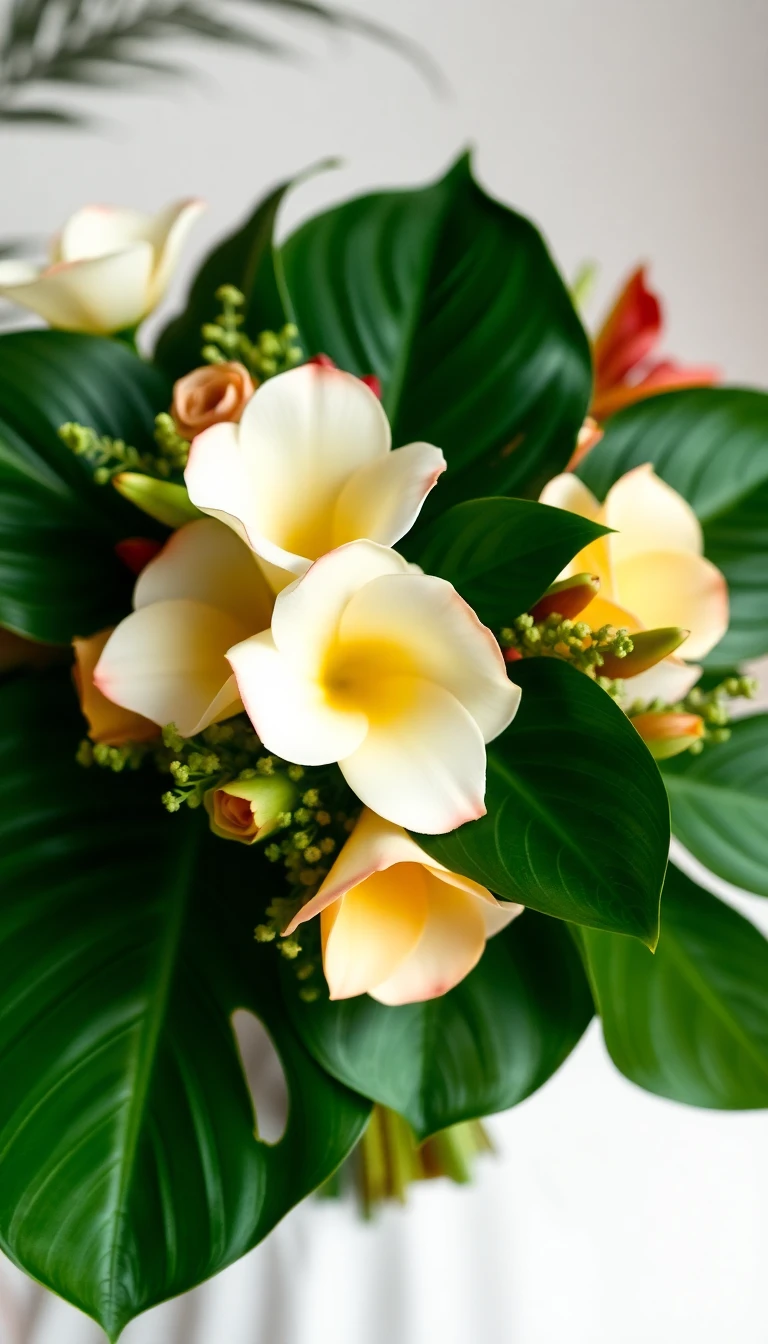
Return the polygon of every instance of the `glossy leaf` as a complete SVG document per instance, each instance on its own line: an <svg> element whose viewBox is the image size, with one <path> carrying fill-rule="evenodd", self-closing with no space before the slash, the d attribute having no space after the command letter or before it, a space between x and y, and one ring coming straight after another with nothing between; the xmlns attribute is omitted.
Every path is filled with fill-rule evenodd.
<svg viewBox="0 0 768 1344"><path fill-rule="evenodd" d="M670 798L673 832L693 855L711 871L732 884L763 896L768 896L768 715L761 714L733 722L729 741L706 748L698 757L687 752L663 764L662 771Z"/></svg>
<svg viewBox="0 0 768 1344"><path fill-rule="evenodd" d="M163 378L120 343L92 336L37 330L0 336L0 623L24 635L54 643L66 643L75 635L87 635L119 618L129 607L133 577L114 553L115 541L137 533L154 535L157 527L108 488L94 486L88 471L58 439L58 430L65 421L77 421L142 448L150 442L155 414L168 405L169 391Z"/></svg>
<svg viewBox="0 0 768 1344"><path fill-rule="evenodd" d="M527 911L489 941L479 966L450 993L424 1003L387 1008L365 994L346 1001L302 1003L296 994L295 977L285 976L285 995L291 1016L309 1050L325 1069L358 1092L404 1115L420 1139L460 1121L508 1109L540 1087L559 1068L584 1031L593 1013L591 995L572 939L562 924Z"/></svg>
<svg viewBox="0 0 768 1344"><path fill-rule="evenodd" d="M244 224L212 249L196 274L184 311L166 326L159 338L154 354L155 360L171 379L175 380L202 364L202 348L205 343L201 334L203 324L213 322L221 307L215 293L221 285L228 284L238 287L245 297L245 328L252 337L266 329L279 330L286 320L276 281L273 248L273 233L277 211L291 183L285 181L257 205Z"/></svg>
<svg viewBox="0 0 768 1344"><path fill-rule="evenodd" d="M428 573L441 576L453 584L485 624L495 629L507 624L537 601L575 554L607 529L569 512L524 500L503 498L466 501L446 511L413 543L407 536L399 547Z"/></svg>
<svg viewBox="0 0 768 1344"><path fill-rule="evenodd" d="M211 838L203 814L167 815L157 802L163 781L151 770L129 778L76 767L72 755L82 727L67 676L16 681L0 688L0 707L6 732L0 744L0 1161L0 1245L19 1265L99 1321L112 1339L142 1309L191 1287L243 1254L266 1234L285 1212L330 1174L355 1142L367 1116L367 1105L321 1071L289 1028L280 1005L274 949L258 949L252 937L273 871L251 850ZM229 1019L241 1007L262 1018L281 1057L291 1097L286 1135L273 1147L254 1138L254 1115Z"/></svg>
<svg viewBox="0 0 768 1344"><path fill-rule="evenodd" d="M587 929L580 932L609 1053L617 1067L632 1081L650 1092L696 1106L723 1109L768 1108L768 943L749 921L670 866L662 900L662 930L655 955L633 940Z"/></svg>
<svg viewBox="0 0 768 1344"><path fill-rule="evenodd" d="M522 492L536 495L540 484L565 465L590 400L591 376L588 344L568 295L538 232L528 221L486 195L472 177L469 160L463 157L440 183L420 190L382 193L354 200L312 219L286 242L281 254L288 301L308 354L327 353L343 368L360 375L375 373L382 381L384 405L392 423L395 445L423 439L439 445L446 454L450 469L426 505L425 519L469 497Z"/></svg>
<svg viewBox="0 0 768 1344"><path fill-rule="evenodd" d="M707 660L710 666L722 667L768 653L768 530L764 524L768 511L768 394L741 389L701 388L655 396L610 418L602 440L584 459L577 472L602 500L613 481L633 467L650 461L657 473L689 501L703 524L706 555L725 573L730 592L731 618L729 631Z"/></svg>
<svg viewBox="0 0 768 1344"><path fill-rule="evenodd" d="M513 679L522 686L522 700L514 722L489 748L485 817L442 836L417 836L420 845L451 869L476 879L496 894L561 919L632 935L653 946L657 937L659 900L669 847L669 809L661 776L641 739L619 707L590 678L554 658L537 658L514 664Z"/></svg>

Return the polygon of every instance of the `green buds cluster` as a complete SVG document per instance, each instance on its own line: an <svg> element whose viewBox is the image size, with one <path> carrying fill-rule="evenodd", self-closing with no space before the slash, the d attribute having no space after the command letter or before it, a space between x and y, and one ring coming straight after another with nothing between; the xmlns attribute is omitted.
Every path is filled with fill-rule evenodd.
<svg viewBox="0 0 768 1344"><path fill-rule="evenodd" d="M237 360L244 365L255 380L262 381L299 364L304 357L302 347L297 343L298 329L294 324L288 323L278 332L264 330L252 342L243 329L245 318L245 296L233 285L223 285L216 292L216 297L221 305L221 310L212 323L205 324L202 329L203 346L202 357L206 363L214 364Z"/></svg>
<svg viewBox="0 0 768 1344"><path fill-rule="evenodd" d="M569 662L579 670L594 677L601 671L607 658L621 660L633 651L633 641L626 629L617 629L607 624L595 631L585 622L562 617L559 612L553 612L538 622L531 613L518 616L511 627L505 627L500 631L499 640L508 662L534 656L557 657Z"/></svg>
<svg viewBox="0 0 768 1344"><path fill-rule="evenodd" d="M70 450L90 467L96 484L108 484L119 472L136 472L161 480L168 480L173 474L183 471L188 457L189 443L177 433L172 417L165 412L155 417L154 435L157 452L142 451L122 440L99 434L91 427L75 422L66 422L58 431L59 437Z"/></svg>
<svg viewBox="0 0 768 1344"><path fill-rule="evenodd" d="M636 701L629 705L626 712L647 742L657 759L665 759L686 749L692 754L699 754L705 747L725 742L730 738L730 717L729 702L741 698L752 699L757 692L757 682L752 677L733 675L708 688L699 686L694 687L685 698L673 704L658 700L648 702ZM699 726L696 731L681 722L686 719L697 719Z"/></svg>

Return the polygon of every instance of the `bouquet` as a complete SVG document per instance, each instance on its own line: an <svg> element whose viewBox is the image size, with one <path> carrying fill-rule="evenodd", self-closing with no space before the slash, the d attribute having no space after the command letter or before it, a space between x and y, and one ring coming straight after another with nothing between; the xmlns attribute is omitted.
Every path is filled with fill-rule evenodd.
<svg viewBox="0 0 768 1344"><path fill-rule="evenodd" d="M162 297L200 203L186 201L151 218L130 210L83 209L62 229L48 268L2 262L0 290L49 324L0 336L0 618L3 634L0 902L0 1245L17 1264L95 1318L113 1341L136 1314L212 1275L257 1244L296 1202L355 1173L367 1204L436 1172L463 1179L485 1142L481 1119L529 1097L563 1062L597 1012L615 1066L642 1088L697 1107L768 1106L768 944L748 921L668 863L671 829L708 870L750 891L768 896L768 718L742 711L754 687L742 664L768 651L768 396L714 385L715 372L658 358L660 306L638 270L592 342L536 228L481 189L464 157L435 185L357 198L311 219L278 247L272 237L285 183L203 261L182 313L163 330L150 357L137 353L135 330ZM232 1020L243 1012L262 1022L280 1058L290 1096L285 1131L275 1143L261 1138Z"/></svg>

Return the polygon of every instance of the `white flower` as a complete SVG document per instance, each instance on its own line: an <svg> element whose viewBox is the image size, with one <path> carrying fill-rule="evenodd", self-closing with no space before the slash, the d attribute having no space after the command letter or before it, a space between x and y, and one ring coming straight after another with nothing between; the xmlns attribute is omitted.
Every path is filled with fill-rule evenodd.
<svg viewBox="0 0 768 1344"><path fill-rule="evenodd" d="M367 993L384 1004L392 1005L427 1000L446 993L468 974L479 961L488 937L500 931L523 910L522 905L497 901L482 885L452 872L424 852L404 830L365 810L317 894L304 906L284 932L292 933L297 926L320 913L323 965L332 1000Z"/></svg>
<svg viewBox="0 0 768 1344"><path fill-rule="evenodd" d="M702 528L690 505L646 464L629 471L612 485L602 506L578 477L566 472L547 483L540 497L541 502L582 515L616 531L591 543L570 562L561 577L590 571L600 578L600 591L578 617L596 629L607 623L630 631L674 626L690 631L680 651L687 660L701 658L717 644L727 630L729 610L727 586L722 573L703 556ZM625 700L661 698L672 703L684 697L699 678L701 668L672 655L627 682Z"/></svg>
<svg viewBox="0 0 768 1344"><path fill-rule="evenodd" d="M271 629L239 644L228 652L244 705L267 751L305 766L337 762L350 787L367 806L394 823L427 833L443 833L484 814L486 743L502 732L516 714L521 690L509 681L497 641L446 580L413 572L399 554L368 541L355 541L326 554L276 599Z"/></svg>
<svg viewBox="0 0 768 1344"><path fill-rule="evenodd" d="M153 217L134 210L103 207L85 207L71 217L54 243L51 265L43 269L15 260L0 262L0 294L41 316L52 327L78 332L106 334L134 328L162 299L193 224L205 206L200 200L187 200L168 206Z"/></svg>
<svg viewBox="0 0 768 1344"><path fill-rule="evenodd" d="M191 500L198 508L230 525L260 558L276 591L307 570L312 561L345 543L362 537L389 546L401 539L414 523L425 498L446 466L442 451L426 443L414 443L392 451L389 422L376 396L360 379L334 368L306 365L270 379L256 391L238 424L220 423L201 433L193 442L185 477Z"/></svg>
<svg viewBox="0 0 768 1344"><path fill-rule="evenodd" d="M134 591L135 611L118 625L106 643L94 673L94 684L109 700L162 726L174 722L182 736L191 737L210 724L241 711L239 695L225 654L232 645L269 626L273 597L253 556L231 531L210 518L188 523L172 535L161 552L141 572Z"/></svg>

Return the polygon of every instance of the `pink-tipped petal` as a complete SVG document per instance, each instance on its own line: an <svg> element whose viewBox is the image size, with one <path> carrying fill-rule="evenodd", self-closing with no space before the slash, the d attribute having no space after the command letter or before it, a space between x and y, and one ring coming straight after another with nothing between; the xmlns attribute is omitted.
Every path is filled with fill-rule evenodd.
<svg viewBox="0 0 768 1344"><path fill-rule="evenodd" d="M226 612L193 600L174 600L155 603L136 611L119 624L107 643L95 671L94 682L106 697L161 726L174 722L183 737L193 736L205 727L239 708L239 699L226 658L226 650L245 633L240 622Z"/></svg>
<svg viewBox="0 0 768 1344"><path fill-rule="evenodd" d="M456 986L478 963L485 947L486 933L481 903L474 897L430 874L427 878L427 915L422 935L411 952L388 977L369 990L372 997L388 1006L428 1000L440 996Z"/></svg>
<svg viewBox="0 0 768 1344"><path fill-rule="evenodd" d="M420 863L411 863L374 873L337 902L324 910L321 919L324 971L332 1000L344 999L366 992L393 973L418 943L423 933L427 912L428 875Z"/></svg>
<svg viewBox="0 0 768 1344"><path fill-rule="evenodd" d="M198 601L228 612L253 634L269 628L273 603L272 593L253 554L231 529L210 517L188 523L172 534L161 551L141 572L134 591L134 606L138 609L159 601L182 598Z"/></svg>
<svg viewBox="0 0 768 1344"><path fill-rule="evenodd" d="M649 463L625 473L609 490L604 507L605 524L616 531L610 539L612 560L617 564L649 551L680 551L700 555L703 550L702 529L694 511L684 498L657 476Z"/></svg>
<svg viewBox="0 0 768 1344"><path fill-rule="evenodd" d="M616 597L628 608L637 612L646 628L677 626L690 630L688 638L681 647L681 653L693 660L703 657L718 643L728 628L729 607L727 585L721 572L703 556L679 550L658 550L633 556L615 566Z"/></svg>

